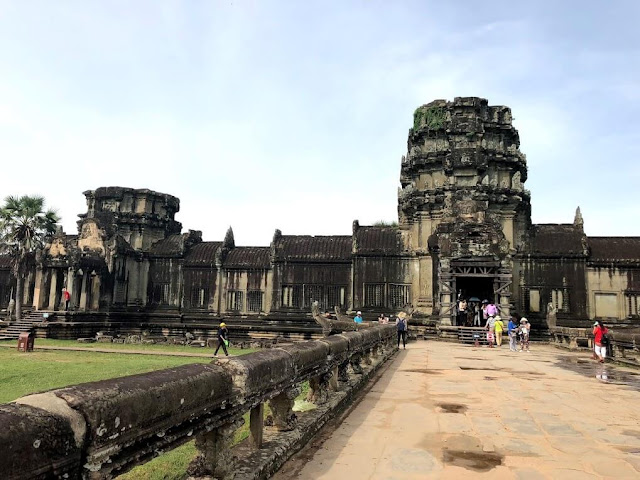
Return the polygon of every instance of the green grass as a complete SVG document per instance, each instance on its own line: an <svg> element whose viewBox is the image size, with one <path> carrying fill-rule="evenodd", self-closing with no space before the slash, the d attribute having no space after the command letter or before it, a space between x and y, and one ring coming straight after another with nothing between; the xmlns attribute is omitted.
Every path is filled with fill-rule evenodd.
<svg viewBox="0 0 640 480"><path fill-rule="evenodd" d="M39 350L23 354L12 348L0 348L0 403L10 402L24 395L77 384L153 371L193 363L208 363L208 358L172 356L98 353L98 352Z"/></svg>
<svg viewBox="0 0 640 480"><path fill-rule="evenodd" d="M136 374L193 363L209 363L207 357L163 356L162 351L179 352L201 352L214 353L209 349L174 345L98 344L83 344L68 340L36 339L35 351L27 353L16 352L16 341L0 341L0 345L10 345L12 348L0 346L0 403L6 403L25 395L82 383ZM117 478L124 480L183 480L187 477L186 468L197 453L193 440L125 473ZM80 351L54 350L38 350L37 346L53 346L101 348L157 351L159 355L142 355L122 353L107 353ZM234 444L245 440L249 435L249 412L244 415L245 424L235 432ZM304 382L294 410L307 411L311 406L303 401L309 389L308 382ZM229 353L237 355L247 354L256 351L251 349L230 349ZM265 417L271 413L269 407L265 404Z"/></svg>
<svg viewBox="0 0 640 480"><path fill-rule="evenodd" d="M47 339L35 338L35 349L39 346L70 347L97 349L124 350L151 351L157 352L194 353L213 354L213 349L205 347L192 347L183 345L161 344L129 344L107 343L80 343L74 340L65 340ZM241 355L257 351L260 349L249 349L229 348L229 353L233 355ZM0 342L0 346L5 345L17 346L17 340L4 340ZM224 353L220 350L219 355Z"/></svg>

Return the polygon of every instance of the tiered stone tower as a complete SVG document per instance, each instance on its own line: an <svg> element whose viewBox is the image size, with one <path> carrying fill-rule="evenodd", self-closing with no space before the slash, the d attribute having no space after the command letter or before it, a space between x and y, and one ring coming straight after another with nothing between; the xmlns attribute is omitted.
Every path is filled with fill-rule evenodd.
<svg viewBox="0 0 640 480"><path fill-rule="evenodd" d="M527 177L525 157L519 150L519 134L513 126L510 108L502 106L489 106L486 99L461 97L451 102L437 100L418 108L414 114L414 124L409 133L407 156L402 158L398 208L400 228L403 234L406 247L416 255L418 279L414 279L414 291L417 295L417 308L427 314L440 314L441 323L447 324L457 294L474 294L490 297L508 309L512 267L511 257L522 245L530 224L530 194L522 187Z"/></svg>

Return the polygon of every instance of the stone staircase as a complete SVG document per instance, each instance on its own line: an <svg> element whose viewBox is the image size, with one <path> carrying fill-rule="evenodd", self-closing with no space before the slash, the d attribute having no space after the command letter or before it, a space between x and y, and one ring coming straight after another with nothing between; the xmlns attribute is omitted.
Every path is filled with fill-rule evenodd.
<svg viewBox="0 0 640 480"><path fill-rule="evenodd" d="M23 318L19 321L13 323L8 327L0 332L0 340L18 339L20 333L29 332L33 327L33 323L39 323L43 321L43 313L48 313L41 311L33 311L35 312L23 313Z"/></svg>

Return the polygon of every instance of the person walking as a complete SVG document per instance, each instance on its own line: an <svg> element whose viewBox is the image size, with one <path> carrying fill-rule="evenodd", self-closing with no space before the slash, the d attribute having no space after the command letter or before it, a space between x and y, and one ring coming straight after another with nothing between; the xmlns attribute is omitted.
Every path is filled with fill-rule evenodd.
<svg viewBox="0 0 640 480"><path fill-rule="evenodd" d="M504 328L504 324L500 316L496 316L495 318L495 322L494 327L496 339L496 344L499 348L501 346L502 342Z"/></svg>
<svg viewBox="0 0 640 480"><path fill-rule="evenodd" d="M605 360L607 351L607 336L608 330L600 319L599 320L594 323L593 336L594 334L594 350L599 362L604 364Z"/></svg>
<svg viewBox="0 0 640 480"><path fill-rule="evenodd" d="M517 334L518 324L516 323L520 317L518 313L513 313L509 320L508 325L508 331L510 351L517 352Z"/></svg>
<svg viewBox="0 0 640 480"><path fill-rule="evenodd" d="M520 320L520 351L525 351L529 352L529 345L530 329L531 327L528 321L524 316Z"/></svg>
<svg viewBox="0 0 640 480"><path fill-rule="evenodd" d="M227 349L228 343L228 330L225 322L221 322L217 332L217 338L218 344L214 354L214 356L217 356L219 350L222 346L222 348L226 356L229 356Z"/></svg>
<svg viewBox="0 0 640 480"><path fill-rule="evenodd" d="M397 316L396 323L398 339L398 349L400 346L400 342L402 338L403 348L406 349L406 340L408 328L407 324L406 313L401 311Z"/></svg>

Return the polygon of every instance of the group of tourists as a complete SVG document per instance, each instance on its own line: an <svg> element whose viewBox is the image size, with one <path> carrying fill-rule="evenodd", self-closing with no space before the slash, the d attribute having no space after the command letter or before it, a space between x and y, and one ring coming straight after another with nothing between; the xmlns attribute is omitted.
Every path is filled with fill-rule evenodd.
<svg viewBox="0 0 640 480"><path fill-rule="evenodd" d="M505 331L509 339L510 351L529 351L529 341L531 326L527 319L521 316L517 312L511 315L507 324L499 315L499 308L493 303L486 299L480 302L477 298L473 297L468 301L464 298L460 297L457 303L457 312L458 322L460 325L481 327L483 321L486 332L486 338L489 348L499 347L502 345ZM478 338L476 335L476 343L478 343Z"/></svg>
<svg viewBox="0 0 640 480"><path fill-rule="evenodd" d="M475 297L468 299L461 297L456 304L457 310L457 324L461 326L481 326L483 319L483 310L484 302L482 305L479 299Z"/></svg>

